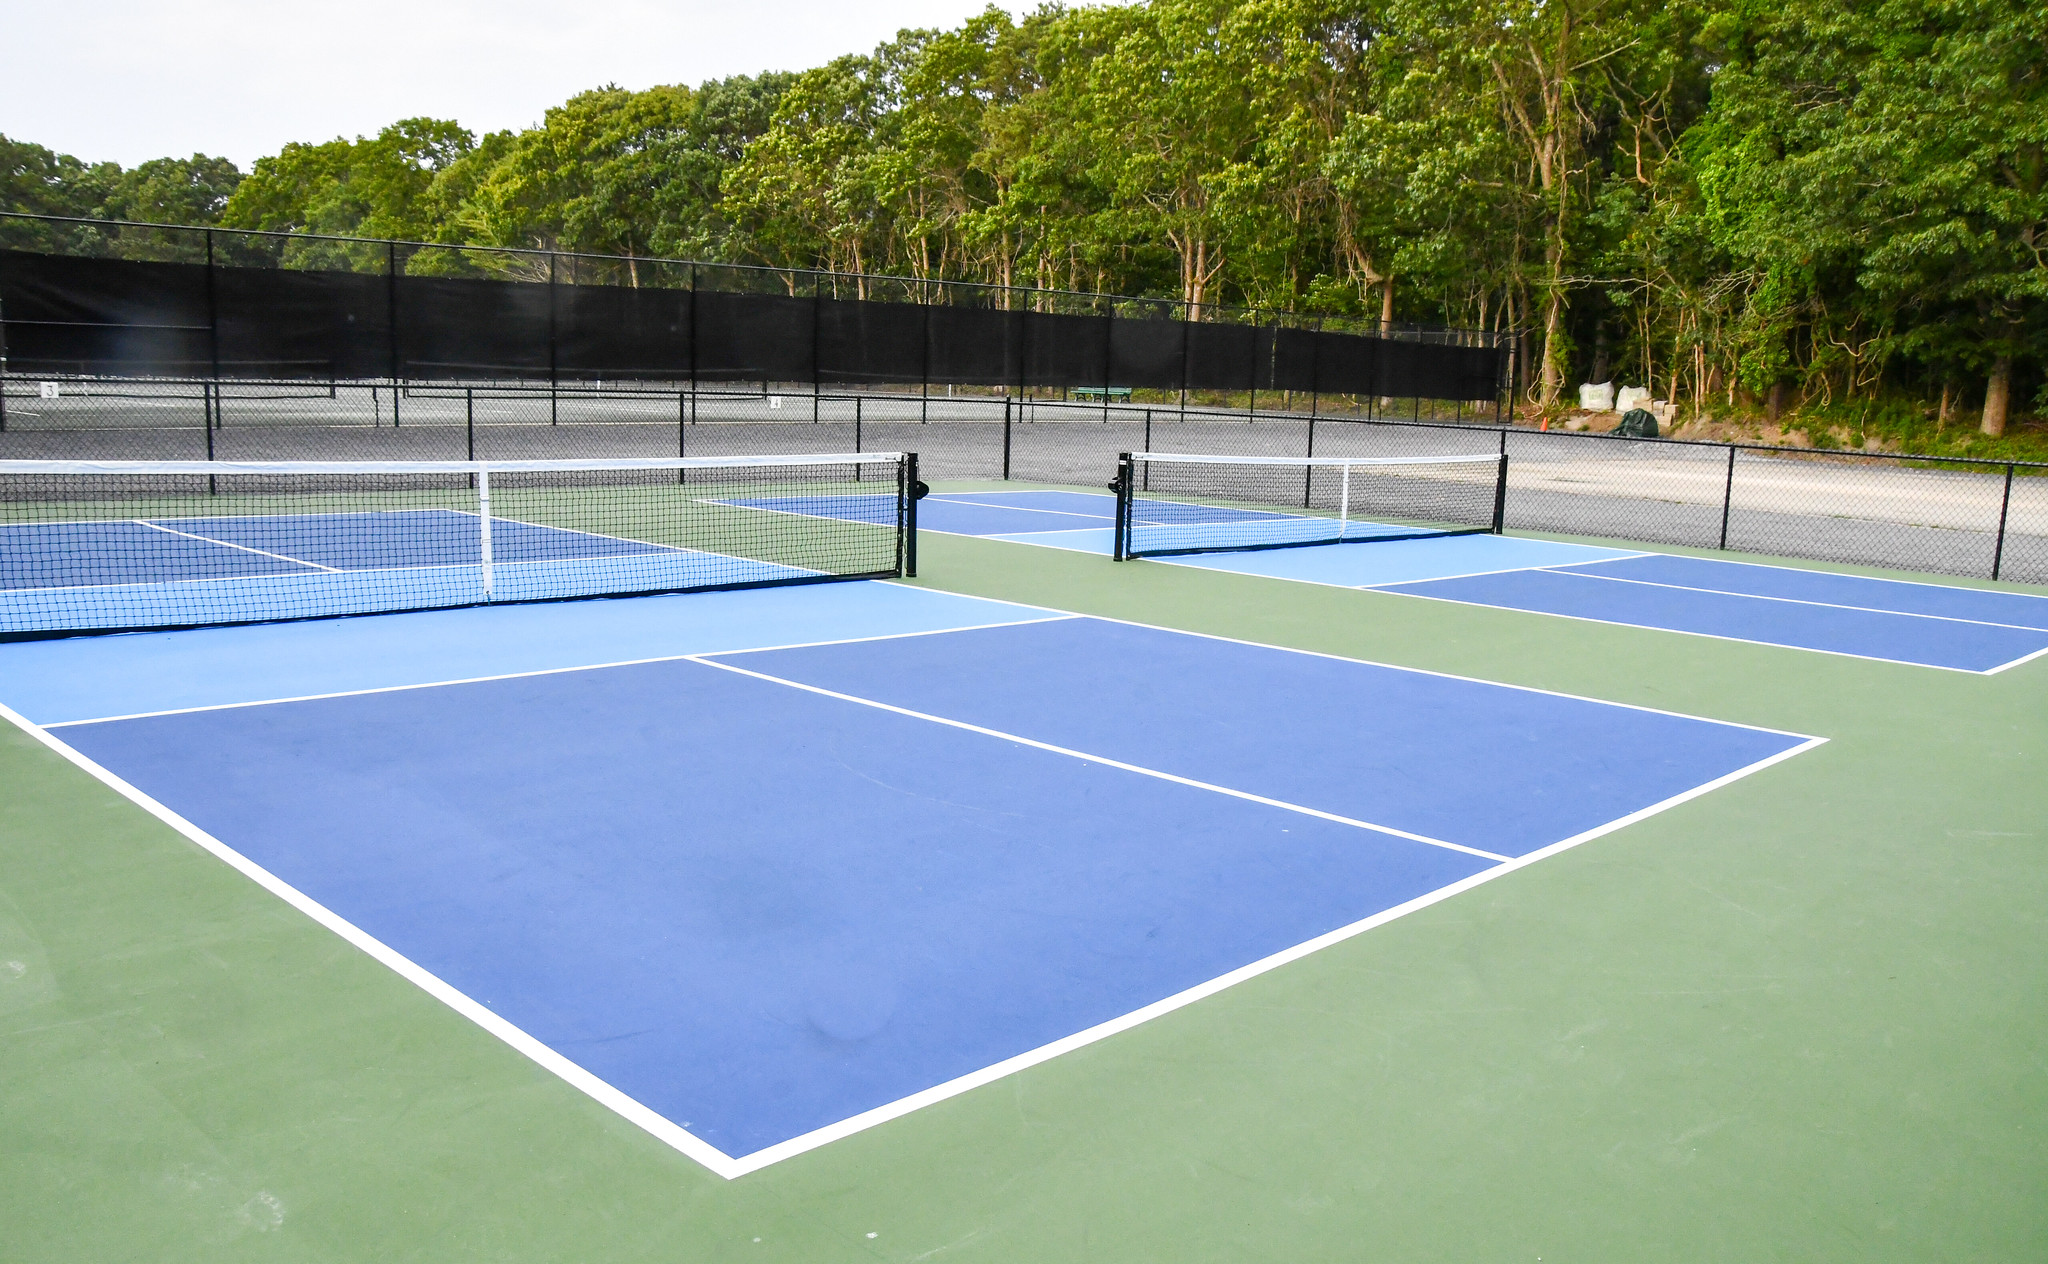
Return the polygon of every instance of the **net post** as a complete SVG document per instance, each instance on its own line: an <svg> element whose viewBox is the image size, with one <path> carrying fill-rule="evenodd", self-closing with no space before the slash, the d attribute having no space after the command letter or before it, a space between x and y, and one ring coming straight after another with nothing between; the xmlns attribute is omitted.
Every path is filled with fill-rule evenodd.
<svg viewBox="0 0 2048 1264"><path fill-rule="evenodd" d="M1504 432L1502 438L1502 450L1499 456L1492 518L1490 530L1492 534L1501 534L1504 529L1504 517L1505 499L1508 483L1508 466L1509 458L1506 450L1506 437Z"/></svg>
<svg viewBox="0 0 2048 1264"><path fill-rule="evenodd" d="M2006 537L2011 493L2015 472L2015 463L2008 462L2006 467L1999 520L1996 537L1991 575L1992 580L2000 579L2003 545Z"/></svg>
<svg viewBox="0 0 2048 1264"><path fill-rule="evenodd" d="M493 599L494 578L492 532L492 515L488 466L479 463L476 473L480 527L480 562L482 587L484 600L489 601Z"/></svg>
<svg viewBox="0 0 2048 1264"><path fill-rule="evenodd" d="M1130 560L1129 526L1130 528L1134 461L1131 453L1126 452L1119 455L1119 464L1113 488L1116 498L1113 534L1113 561Z"/></svg>
<svg viewBox="0 0 2048 1264"><path fill-rule="evenodd" d="M899 463L899 520L901 524L900 546L902 577L915 579L917 572L917 453L906 453Z"/></svg>
<svg viewBox="0 0 2048 1264"><path fill-rule="evenodd" d="M1724 501L1721 519L1718 548L1725 551L1727 546L1732 500L1732 489L1738 448L1732 444L1728 448L1728 457L1724 485Z"/></svg>

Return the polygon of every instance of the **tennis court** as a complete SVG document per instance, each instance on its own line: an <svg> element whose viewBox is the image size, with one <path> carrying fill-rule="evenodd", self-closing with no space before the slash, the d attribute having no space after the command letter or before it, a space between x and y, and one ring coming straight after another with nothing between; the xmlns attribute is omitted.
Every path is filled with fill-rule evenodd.
<svg viewBox="0 0 2048 1264"><path fill-rule="evenodd" d="M153 485L116 497L129 515L14 516L8 592L61 592L81 627L79 589L247 590L307 615L299 582L358 583L367 600L413 600L371 576L438 574L434 609L224 626L1 643L0 994L13 1179L0 1200L27 1258L1211 1259L1480 1258L2023 1257L2048 1231L2035 1200L2044 901L2038 755L2048 679L2013 636L2042 635L2035 595L1478 533L1112 562L1115 497L1061 489L882 489L756 467L730 476L533 471L526 502L497 471L484 507L465 467L391 485L247 490L249 513L202 513L221 492ZM1370 515L1307 481L1304 510L1161 497L1138 525L1185 531L1413 530L1417 514ZM1571 584L1669 603L1637 622L1527 596ZM1776 641L1684 621L1757 606L1784 610ZM1927 628L1906 654L1783 655L1800 638L1896 647L1899 627ZM718 581L653 593L636 568L685 558ZM476 601L488 562L494 597L525 566L556 587ZM740 564L849 583L728 583ZM124 627L191 611L160 596L126 606ZM911 506L925 532L918 578L900 574ZM595 565L611 601L564 601Z"/></svg>
<svg viewBox="0 0 2048 1264"><path fill-rule="evenodd" d="M2032 594L1844 574L1810 568L1654 553L1516 537L1473 535L1404 540L1406 523L1345 522L1344 540L1373 542L1371 548L1212 552L1156 558L1160 562L1831 653L1973 672L1999 672L2048 652L2048 598ZM1066 490L939 491L922 503L920 523L935 531L1102 554L1112 551L1114 496ZM1135 503L1135 522L1182 530L1192 521L1235 533L1267 531L1284 540L1290 533L1330 532L1327 517L1196 503L1184 514L1168 499L1141 497Z"/></svg>

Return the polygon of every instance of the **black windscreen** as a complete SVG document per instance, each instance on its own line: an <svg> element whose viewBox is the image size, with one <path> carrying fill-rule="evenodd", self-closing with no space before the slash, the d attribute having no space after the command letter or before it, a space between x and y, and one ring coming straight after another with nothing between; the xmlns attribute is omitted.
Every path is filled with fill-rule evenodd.
<svg viewBox="0 0 2048 1264"><path fill-rule="evenodd" d="M683 289L577 285L556 288L556 369L561 377L659 381L687 380L690 369L690 293Z"/></svg>
<svg viewBox="0 0 2048 1264"><path fill-rule="evenodd" d="M812 381L813 299L701 290L696 293L696 375L699 380Z"/></svg>
<svg viewBox="0 0 2048 1264"><path fill-rule="evenodd" d="M1021 344L1027 312L942 306L930 308L930 369L933 382L960 385L998 386L1018 383L1020 373Z"/></svg>
<svg viewBox="0 0 2048 1264"><path fill-rule="evenodd" d="M400 277L395 279L396 324L401 376L418 379L452 379L500 377L546 377L550 372L549 285L443 278Z"/></svg>
<svg viewBox="0 0 2048 1264"><path fill-rule="evenodd" d="M1097 386L1108 384L1108 359L1109 317L1030 313L1027 320L1026 385L1052 387Z"/></svg>
<svg viewBox="0 0 2048 1264"><path fill-rule="evenodd" d="M1316 331L1283 327L1273 331L1272 389L1305 392L1316 391L1320 354L1320 336Z"/></svg>
<svg viewBox="0 0 2048 1264"><path fill-rule="evenodd" d="M820 299L817 317L819 381L826 382L859 383L901 383L922 381L925 370L925 307L911 305Z"/></svg>
<svg viewBox="0 0 2048 1264"><path fill-rule="evenodd" d="M384 275L223 267L216 278L222 375L234 377L355 379L392 375L389 315L390 290Z"/></svg>
<svg viewBox="0 0 2048 1264"><path fill-rule="evenodd" d="M1324 332L1315 334L1317 390L1326 393L1366 396L1374 393L1375 350L1379 340L1356 335Z"/></svg>
<svg viewBox="0 0 2048 1264"><path fill-rule="evenodd" d="M1113 322L1111 332L1109 381L1111 385L1177 391L1182 385L1185 344L1185 322L1174 320L1118 319Z"/></svg>
<svg viewBox="0 0 2048 1264"><path fill-rule="evenodd" d="M1246 325L1196 323L1187 328L1189 350L1187 372L1189 389L1238 391L1248 389L1253 385L1257 341L1255 328Z"/></svg>
<svg viewBox="0 0 2048 1264"><path fill-rule="evenodd" d="M20 371L83 372L121 374L198 374L210 372L213 355L205 265L108 260L0 252L0 316L4 316L8 367Z"/></svg>

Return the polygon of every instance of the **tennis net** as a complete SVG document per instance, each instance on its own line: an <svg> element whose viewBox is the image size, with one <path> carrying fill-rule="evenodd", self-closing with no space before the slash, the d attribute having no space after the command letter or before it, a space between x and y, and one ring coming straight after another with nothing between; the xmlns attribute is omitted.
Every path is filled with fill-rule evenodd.
<svg viewBox="0 0 2048 1264"><path fill-rule="evenodd" d="M915 454L862 453L794 456L485 462L158 462L0 461L0 639L200 626L506 603L760 586L915 574Z"/></svg>
<svg viewBox="0 0 2048 1264"><path fill-rule="evenodd" d="M1118 494L1113 555L1119 560L1150 556L1295 547L1501 531L1507 476L1506 453L1389 458L1294 458L1152 453L1123 454L1111 489Z"/></svg>

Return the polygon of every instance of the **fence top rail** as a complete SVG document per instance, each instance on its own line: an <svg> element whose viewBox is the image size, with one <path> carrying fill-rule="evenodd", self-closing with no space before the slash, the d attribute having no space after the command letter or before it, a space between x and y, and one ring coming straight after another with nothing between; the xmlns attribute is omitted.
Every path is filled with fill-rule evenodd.
<svg viewBox="0 0 2048 1264"><path fill-rule="evenodd" d="M1386 325L1370 318L1296 312L1286 309L1213 303L1193 303L1177 298L1019 286L985 282L675 258L662 256L614 255L583 251L374 238L324 233L169 224L0 210L0 218L196 234L338 242L416 251L433 250L516 256L538 259L583 259L634 265L661 265L725 270L765 275L808 278L811 288L830 281L899 284L926 290L956 287L1019 296L1082 299L1094 304L1164 305L1268 318L1243 323L1279 325L1283 321L1309 321L1319 330L1326 320L1348 320L1376 328L1381 334L1472 336L1502 346L1514 341L1518 332L1407 324Z"/></svg>
<svg viewBox="0 0 2048 1264"><path fill-rule="evenodd" d="M364 474L369 475L530 473L739 468L779 468L830 465L869 465L901 462L906 455L898 452L659 458L615 458L503 461L247 461L0 460L0 475L85 475L108 476L274 474Z"/></svg>
<svg viewBox="0 0 2048 1264"><path fill-rule="evenodd" d="M1308 457L1246 456L1220 454L1198 454L1159 452L1136 452L1129 455L1128 460L1160 464L1192 464L1282 466L1291 468L1320 467L1324 468L1472 464L1498 465L1502 458L1501 453L1449 454L1424 456Z"/></svg>

